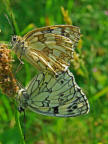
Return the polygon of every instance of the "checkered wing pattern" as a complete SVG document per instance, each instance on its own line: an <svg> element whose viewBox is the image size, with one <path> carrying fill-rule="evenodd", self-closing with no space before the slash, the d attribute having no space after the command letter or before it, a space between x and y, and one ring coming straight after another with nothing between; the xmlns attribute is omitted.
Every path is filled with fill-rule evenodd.
<svg viewBox="0 0 108 144"><path fill-rule="evenodd" d="M14 48L13 48L17 54L17 55L22 56L34 66L40 70L42 71L49 70L49 71L54 73L57 74L60 72L66 71L68 69L70 62L70 61L73 57L74 48L75 48L77 43L78 43L80 36L80 32L79 28L74 26L68 25L56 25L54 26L50 26L36 29L26 34L23 38L19 37L17 37L17 39L15 43L13 45Z"/></svg>
<svg viewBox="0 0 108 144"><path fill-rule="evenodd" d="M62 117L72 117L88 113L89 111L89 106L88 101L85 95L82 91L80 87L76 84L73 74L69 71L68 71L61 74L57 77L52 76L47 73L42 73L38 75L35 76L31 81L26 88L26 92L25 96L22 92L22 96L21 96L24 102L27 101L27 102L26 106L31 110L38 113L45 115L51 116ZM22 104L23 107L23 102L21 102Z"/></svg>

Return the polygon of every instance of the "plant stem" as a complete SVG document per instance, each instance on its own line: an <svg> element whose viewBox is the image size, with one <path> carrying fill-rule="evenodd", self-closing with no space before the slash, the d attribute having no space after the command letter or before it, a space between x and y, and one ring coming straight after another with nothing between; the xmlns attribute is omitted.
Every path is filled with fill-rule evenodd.
<svg viewBox="0 0 108 144"><path fill-rule="evenodd" d="M21 138L21 144L25 144L24 136L22 130L20 122L20 119L18 118L20 118L18 110L16 110L15 119L16 117L16 124Z"/></svg>

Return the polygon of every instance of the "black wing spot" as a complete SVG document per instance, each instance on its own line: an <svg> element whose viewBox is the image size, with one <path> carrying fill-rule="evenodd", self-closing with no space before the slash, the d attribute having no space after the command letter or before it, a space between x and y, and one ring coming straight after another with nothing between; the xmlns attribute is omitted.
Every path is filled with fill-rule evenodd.
<svg viewBox="0 0 108 144"><path fill-rule="evenodd" d="M70 109L69 108L68 112L72 112L74 110Z"/></svg>
<svg viewBox="0 0 108 144"><path fill-rule="evenodd" d="M64 82L64 80L59 81L61 82L62 85Z"/></svg>
<svg viewBox="0 0 108 144"><path fill-rule="evenodd" d="M73 110L77 109L77 105L72 106L74 107L70 107L73 109L68 109L68 112L73 112Z"/></svg>
<svg viewBox="0 0 108 144"><path fill-rule="evenodd" d="M73 109L77 109L77 105L75 105L74 104Z"/></svg>
<svg viewBox="0 0 108 144"><path fill-rule="evenodd" d="M54 114L58 114L58 106L53 108L54 110Z"/></svg>
<svg viewBox="0 0 108 144"><path fill-rule="evenodd" d="M69 110L73 110L74 108L74 110L78 108L77 104L73 104L73 107L72 105L68 107Z"/></svg>

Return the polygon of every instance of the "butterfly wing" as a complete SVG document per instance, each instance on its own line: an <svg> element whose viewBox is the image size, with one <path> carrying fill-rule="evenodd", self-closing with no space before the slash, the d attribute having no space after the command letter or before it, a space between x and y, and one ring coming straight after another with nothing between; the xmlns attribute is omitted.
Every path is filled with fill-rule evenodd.
<svg viewBox="0 0 108 144"><path fill-rule="evenodd" d="M62 71L66 71L69 65L70 61L73 57L73 52L76 44L79 40L80 36L80 31L78 27L76 27L69 25L59 25L55 26L50 26L37 29L34 30L28 33L24 36L25 41L28 43L28 48L26 51L26 56L27 60L31 61L32 64L40 69L44 70L47 67L49 70L54 72L55 73L61 72ZM37 61L34 61L34 59L36 60L37 58Z"/></svg>
<svg viewBox="0 0 108 144"><path fill-rule="evenodd" d="M69 39L63 36L56 35L56 34L49 33L47 34L43 34L37 35L33 37L31 37L30 41L28 43L28 48L25 53L26 57L27 60L37 67L41 67L38 69L40 69L44 70L48 68L49 70L55 72L53 73L57 73L61 71L66 71L69 65L69 62L72 58L73 54L72 43Z"/></svg>
<svg viewBox="0 0 108 144"><path fill-rule="evenodd" d="M74 26L70 25L56 25L52 26L49 26L36 29L26 34L24 37L25 40L30 40L32 36L33 38L35 34L36 35L37 35L50 33L59 35L64 36L70 39L71 40L73 45L71 46L75 48L75 47L78 42L80 38L80 31L79 27Z"/></svg>
<svg viewBox="0 0 108 144"><path fill-rule="evenodd" d="M28 108L35 112L45 115L51 116L62 117L72 117L88 113L89 111L89 106L88 101L85 95L75 82L74 77L68 70L67 72L63 73L57 77L57 78L53 76L46 73L42 73L36 76L30 83L27 87L26 89L29 96L28 104Z"/></svg>

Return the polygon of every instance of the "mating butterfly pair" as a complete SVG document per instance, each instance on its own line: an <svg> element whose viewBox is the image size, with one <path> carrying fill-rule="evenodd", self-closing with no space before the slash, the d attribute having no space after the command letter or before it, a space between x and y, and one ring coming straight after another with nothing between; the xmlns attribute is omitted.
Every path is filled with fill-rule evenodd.
<svg viewBox="0 0 108 144"><path fill-rule="evenodd" d="M78 27L76 27L68 25L59 25L55 26L50 26L37 29L34 30L28 33L23 37L17 36L13 36L12 39L12 45L13 49L19 58L24 58L39 70L43 72L33 78L25 89L23 89L19 90L18 98L19 106L20 110L25 110L23 109L28 108L35 112L37 112L46 115L53 116L66 117L70 117L88 113L89 111L89 106L88 101L85 95L75 82L74 77L70 71L68 69L70 63L69 63L73 56L74 49L76 46L80 37L80 31Z"/></svg>

